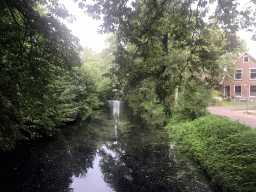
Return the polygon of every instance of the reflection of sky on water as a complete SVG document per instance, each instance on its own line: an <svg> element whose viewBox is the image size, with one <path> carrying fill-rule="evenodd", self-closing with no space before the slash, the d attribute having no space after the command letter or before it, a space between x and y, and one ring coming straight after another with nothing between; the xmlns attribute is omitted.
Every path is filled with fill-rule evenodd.
<svg viewBox="0 0 256 192"><path fill-rule="evenodd" d="M73 189L74 192L112 192L115 190L112 190L104 180L103 177L99 163L102 158L98 155L99 150L97 150L97 153L93 162L93 168L89 168L86 177L77 177L73 176L72 179L73 181L71 185L70 184L70 189ZM114 134L117 138L117 130L119 121L120 105L120 101L118 101L114 100L109 102L113 105L112 111L113 109L114 127ZM118 141L114 141L112 142L106 142L106 144L101 146L100 149L111 155L112 157L116 157L117 156L113 151L109 150L108 150L107 146L114 145L112 144L116 145Z"/></svg>
<svg viewBox="0 0 256 192"><path fill-rule="evenodd" d="M76 192L113 192L113 190L104 182L103 175L101 172L100 168L99 163L101 159L97 154L93 163L93 168L88 169L88 173L87 171L86 177L78 178L80 177L74 177L72 178L73 182L70 187L71 188L73 188L73 191Z"/></svg>
<svg viewBox="0 0 256 192"><path fill-rule="evenodd" d="M132 122L125 124L119 124L122 122L122 107L119 101L110 101L114 122L110 124L112 128L107 131L115 137L100 142L93 160L93 165L88 169L85 177L72 177L72 182L69 187L73 192L112 192L119 191L126 192L130 191L165 192L169 191L174 192L188 192L192 191L211 192L212 190L205 178L198 173L175 148L173 143L170 144L168 138L163 130L153 128L145 126L136 123L135 119L132 118Z"/></svg>

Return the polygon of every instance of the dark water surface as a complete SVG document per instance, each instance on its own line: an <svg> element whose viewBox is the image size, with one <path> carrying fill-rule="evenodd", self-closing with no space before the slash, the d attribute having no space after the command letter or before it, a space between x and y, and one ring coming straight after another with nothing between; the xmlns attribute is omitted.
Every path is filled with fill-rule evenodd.
<svg viewBox="0 0 256 192"><path fill-rule="evenodd" d="M66 192L70 191L81 192L119 192L170 191L176 192L183 191L193 192L202 191L208 192L212 191L207 180L202 173L178 152L171 143L167 135L163 129L145 125L139 117L133 116L123 102L117 101L110 101L108 108L97 112L91 122L84 125L65 126L58 135L43 141L32 144L28 146L24 145L19 147L14 151L1 153L2 164L1 168L2 182L2 191L23 192Z"/></svg>

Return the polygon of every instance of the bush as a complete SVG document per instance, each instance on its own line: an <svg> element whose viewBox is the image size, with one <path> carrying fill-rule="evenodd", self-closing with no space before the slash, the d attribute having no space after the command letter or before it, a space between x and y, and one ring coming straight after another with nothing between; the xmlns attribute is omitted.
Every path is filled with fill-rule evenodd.
<svg viewBox="0 0 256 192"><path fill-rule="evenodd" d="M208 96L212 94L211 92L212 90L207 88L202 81L200 82L199 80L195 81L196 80L192 80L186 83L184 88L180 90L178 102L179 102L178 106L173 110L173 114L172 116L180 115L185 118L183 119L193 120L201 116L201 111L203 111L208 105L211 101L211 97Z"/></svg>
<svg viewBox="0 0 256 192"><path fill-rule="evenodd" d="M191 122L176 124L168 124L167 128L169 128L177 142L177 144L181 150L191 157L202 166L202 168L211 173L213 184L222 184L222 188L226 191L256 191L256 166L255 162L256 158L256 131L251 129L249 126L231 120L226 117L214 115L207 115Z"/></svg>

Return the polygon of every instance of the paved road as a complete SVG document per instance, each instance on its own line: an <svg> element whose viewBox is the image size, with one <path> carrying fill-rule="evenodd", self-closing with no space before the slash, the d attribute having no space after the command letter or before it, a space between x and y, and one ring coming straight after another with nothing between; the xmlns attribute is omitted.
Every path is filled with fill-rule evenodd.
<svg viewBox="0 0 256 192"><path fill-rule="evenodd" d="M219 115L226 116L235 121L235 120L239 120L240 122L250 126L254 128L256 128L256 116L246 114L242 114L238 112L230 111L234 109L234 107L232 106L228 106L226 107L208 107L207 109L210 113Z"/></svg>

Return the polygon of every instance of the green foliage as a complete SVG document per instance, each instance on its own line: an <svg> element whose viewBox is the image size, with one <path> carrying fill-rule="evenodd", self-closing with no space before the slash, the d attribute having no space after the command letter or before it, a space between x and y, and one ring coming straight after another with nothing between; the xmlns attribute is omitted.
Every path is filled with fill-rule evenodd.
<svg viewBox="0 0 256 192"><path fill-rule="evenodd" d="M212 95L211 102L209 102L213 105L219 106L223 106L222 101L223 103L223 97L222 99L223 93L220 91L216 90L212 90L212 94L210 95Z"/></svg>
<svg viewBox="0 0 256 192"><path fill-rule="evenodd" d="M202 81L200 86L199 82L195 83L195 80L191 80L186 83L184 88L180 90L179 97L179 101L178 105L174 108L173 112L175 116L180 115L183 119L192 120L193 120L201 116L201 111L206 109L211 100L211 89L207 89L207 86L202 84L203 83Z"/></svg>
<svg viewBox="0 0 256 192"><path fill-rule="evenodd" d="M72 121L79 116L85 119L91 114L93 109L97 108L102 103L99 99L99 94L97 88L96 83L92 81L89 73L84 69L79 67L81 63L79 55L80 47L78 38L75 38L71 33L56 17L67 18L72 20L72 16L56 1L51 1L47 9L47 13L38 5L38 1L26 0L5 0L0 2L0 23L1 27L0 52L1 57L0 62L1 67L0 72L0 84L1 88L0 95L0 150L12 150L20 140L26 140L33 139L44 136L51 136L59 129L56 127L64 121ZM47 3L44 1L40 1L39 3ZM54 18L51 14L55 14Z"/></svg>
<svg viewBox="0 0 256 192"><path fill-rule="evenodd" d="M100 95L101 100L105 100L108 99L113 98L113 94L112 90L113 80L111 75L109 76L105 74L110 74L110 70L113 59L114 60L113 55L107 53L106 54L107 50L103 50L101 54L99 54L93 53L93 51L87 48L85 48L82 56L82 60L83 64L82 65L82 70L87 73L90 77L92 83L95 84L95 91L99 93Z"/></svg>
<svg viewBox="0 0 256 192"><path fill-rule="evenodd" d="M202 168L206 169L211 174L213 184L221 184L226 191L255 191L256 179L255 174L256 168L255 164L256 152L256 132L249 127L236 121L232 121L226 117L214 115L207 115L191 122L174 124L170 122L167 127L175 138L180 149L200 164Z"/></svg>
<svg viewBox="0 0 256 192"><path fill-rule="evenodd" d="M146 111L154 110L153 103L157 105L156 100L163 105L164 113L168 116L172 116L173 112L177 111L188 118L193 119L197 118L199 111L207 106L210 101L207 97L208 91L203 92L197 91L197 87L202 90L203 88L202 84L207 83L206 89L218 85L225 75L229 76L228 72L235 70L233 64L234 59L239 51L245 48L243 42L234 34L239 28L238 18L241 15L250 21L249 11L238 13L237 8L238 4L233 1L218 1L215 11L209 23L205 22L204 18L210 7L215 1L159 1L155 2L149 1L136 1L129 5L127 1L105 0L87 6L87 12L94 18L100 18L101 13L104 18L104 22L99 31L102 33L112 32L116 32L117 48L115 55L115 69L112 71L120 83L120 87L124 89L124 93L129 101L136 109L140 109ZM174 91L177 86L181 89L189 86L188 90L183 90L179 99L179 110L173 110L174 104ZM148 82L153 80L153 84L157 87L149 92L155 96L143 101L141 99L142 87L146 88L151 86L152 82ZM202 81L202 75L207 73L207 76Z"/></svg>
<svg viewBox="0 0 256 192"><path fill-rule="evenodd" d="M56 111L57 111L56 117L59 122L64 122L73 121L79 118L83 118L80 120L84 120L92 114L93 110L97 108L103 104L99 99L99 95L96 89L96 85L94 83L91 78L84 69L80 67L81 68L76 68L71 72L64 72L56 77L54 84L55 88L53 95L53 99L55 102Z"/></svg>
<svg viewBox="0 0 256 192"><path fill-rule="evenodd" d="M156 93L157 86L156 83L155 79L149 77L148 79L145 79L140 82L136 86L131 89L127 89L126 91L126 95L125 100L126 98L129 102L129 106L130 106L134 109L135 113L139 113L146 120L150 123L156 125L163 126L165 122L167 117L165 113L164 105L160 101Z"/></svg>
<svg viewBox="0 0 256 192"><path fill-rule="evenodd" d="M198 15L197 10L189 10L189 5L178 2L174 5L173 1L158 2L154 5L147 1L142 3L138 1L134 5L134 10L131 14L127 9L125 13L132 17L120 18L116 38L117 49L115 53L115 69L112 74L116 76L127 99L136 110L149 112L149 117L153 117L154 111L166 117L171 116L176 112L180 113L188 118L193 119L197 118L199 111L205 108L210 101L207 96L209 88L219 84L220 78L224 73L224 69L228 66L222 64L225 58L228 64L230 57L229 52L236 53L238 44L237 45L238 38L233 34L220 30L217 25L204 23L202 19L202 15ZM179 87L178 110L174 109L175 104L174 98L175 88ZM102 27L108 31L110 26L107 20ZM100 7L90 7L90 12ZM103 6L108 1L98 4ZM171 11L168 6L174 6ZM124 1L121 6L126 6ZM157 111L152 105L156 105ZM115 30L111 27L110 31Z"/></svg>
<svg viewBox="0 0 256 192"><path fill-rule="evenodd" d="M40 14L33 8L38 5L31 1L16 1L6 0L0 2L0 15L1 35L0 52L1 58L0 63L1 67L0 72L0 80L1 90L0 97L1 107L0 111L1 117L0 140L0 148L4 150L12 149L15 145L16 141L23 139L32 139L46 135L51 135L56 131L55 126L58 123L55 117L56 113L54 100L52 100L53 86L53 82L55 73L54 68L60 68L64 70L68 70L75 66L79 66L80 60L78 53L80 49L77 38L73 37L68 29L56 19L50 15Z"/></svg>

